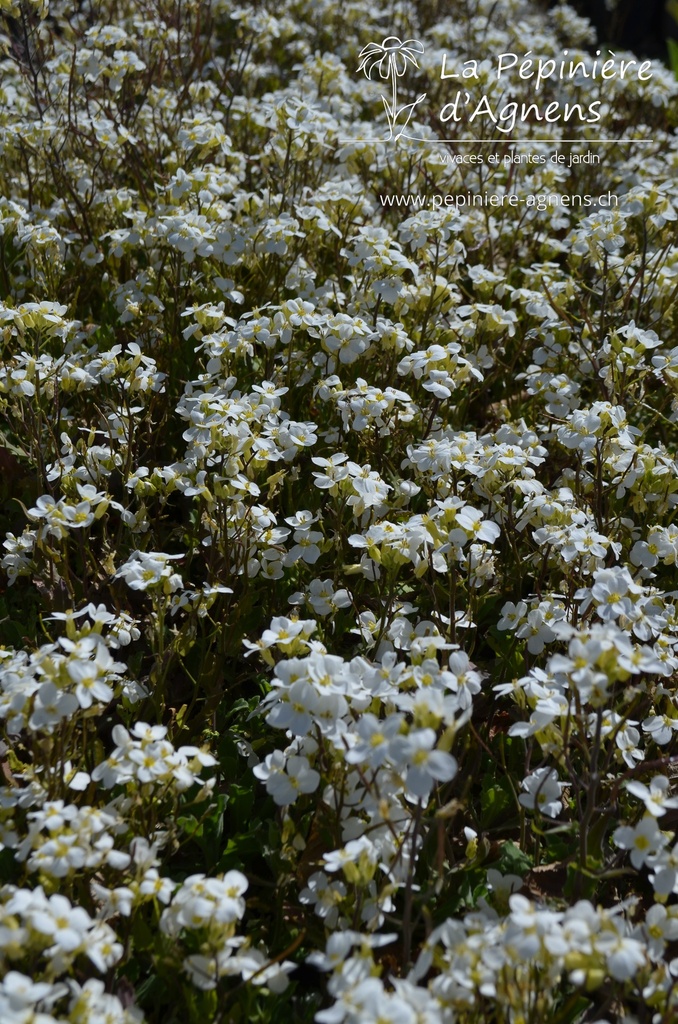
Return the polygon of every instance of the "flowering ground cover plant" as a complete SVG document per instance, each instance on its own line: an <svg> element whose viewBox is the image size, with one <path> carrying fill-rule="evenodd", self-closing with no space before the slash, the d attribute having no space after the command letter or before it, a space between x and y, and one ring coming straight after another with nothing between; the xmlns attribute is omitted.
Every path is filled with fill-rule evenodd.
<svg viewBox="0 0 678 1024"><path fill-rule="evenodd" d="M222 0L3 3L0 103L0 516L4 545L0 621L0 1017L4 1024L318 1021L322 1024L668 1023L678 1016L678 795L674 784L678 726L678 234L677 82L656 62L647 77L569 80L567 99L599 102L608 135L598 163L548 158L573 125L530 121L517 119L510 142L478 122L440 125L433 114L447 101L439 66L473 57L493 109L507 98L491 70L498 52L592 60L592 29L563 3L546 10L521 0L397 4L389 14L367 0L225 4ZM619 205L445 204L442 195L617 195ZM601 134L587 123L571 153L584 155ZM530 78L515 78L511 102L530 103ZM466 152L501 155L497 163L445 159ZM556 104L565 86L557 79L541 85ZM416 205L383 198L439 197Z"/></svg>

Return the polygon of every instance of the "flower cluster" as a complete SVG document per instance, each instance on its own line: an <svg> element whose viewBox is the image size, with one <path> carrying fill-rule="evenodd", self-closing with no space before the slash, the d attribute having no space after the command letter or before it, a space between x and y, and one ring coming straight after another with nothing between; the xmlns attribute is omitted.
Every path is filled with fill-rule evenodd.
<svg viewBox="0 0 678 1024"><path fill-rule="evenodd" d="M567 58L585 69L596 45L592 27L564 2L548 8L521 0L452 0L435 11L422 0L403 0L395 27L370 0L161 3L2 0L0 116L0 516L3 541L0 595L0 1018L10 1024L151 1024L235 1020L379 1024L642 1020L662 1024L678 1014L678 847L674 761L678 750L678 444L678 347L675 343L678 195L677 82L657 60L646 75L595 80L606 140L603 161L591 160L599 129L550 121L548 142L529 120L516 121L511 141L496 125L435 121L454 89L440 71L474 57L477 82L494 110L509 85L492 73L498 53L519 55L520 66ZM588 104L591 77L541 80L545 102ZM510 102L530 103L530 76L514 75ZM501 203L446 202L485 193Z"/></svg>

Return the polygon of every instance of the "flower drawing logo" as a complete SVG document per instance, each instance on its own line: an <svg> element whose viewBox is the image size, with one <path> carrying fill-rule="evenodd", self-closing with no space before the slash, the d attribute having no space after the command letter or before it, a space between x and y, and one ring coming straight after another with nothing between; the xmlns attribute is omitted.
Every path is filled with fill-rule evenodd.
<svg viewBox="0 0 678 1024"><path fill-rule="evenodd" d="M427 93L420 94L414 102L398 106L398 79L403 77L409 64L418 69L417 55L423 54L424 46L420 41L413 39L402 41L397 37L390 36L383 39L381 43L369 43L360 51L358 72L363 71L366 77L371 80L373 72L377 71L380 78L386 82L391 81L391 94L389 99L382 96L390 130L389 139L399 140L412 117L415 109L425 98Z"/></svg>

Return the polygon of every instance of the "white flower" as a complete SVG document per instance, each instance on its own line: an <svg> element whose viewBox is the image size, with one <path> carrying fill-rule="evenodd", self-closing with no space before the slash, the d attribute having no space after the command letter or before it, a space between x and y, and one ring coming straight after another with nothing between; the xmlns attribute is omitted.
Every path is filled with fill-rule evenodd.
<svg viewBox="0 0 678 1024"><path fill-rule="evenodd" d="M70 716L78 709L79 705L77 698L72 694L59 690L52 682L44 682L37 693L33 712L29 720L29 727L35 731L44 730L50 732L63 719Z"/></svg>
<svg viewBox="0 0 678 1024"><path fill-rule="evenodd" d="M287 758L281 751L276 750L266 758L264 764L255 766L253 770L254 775L265 782L267 791L279 806L288 806L296 802L300 795L315 792L320 782L320 774L311 768L308 759L304 756L293 755Z"/></svg>
<svg viewBox="0 0 678 1024"><path fill-rule="evenodd" d="M330 881L324 872L314 872L308 879L306 888L302 889L299 894L299 899L302 904L309 904L313 905L315 913L324 920L327 928L336 928L339 916L338 905L346 895L346 886L341 881Z"/></svg>
<svg viewBox="0 0 678 1024"><path fill-rule="evenodd" d="M496 869L488 869L487 874L487 883L488 887L495 895L500 902L504 903L508 903L509 896L521 888L523 884L522 878L519 875L509 874L504 875Z"/></svg>
<svg viewBox="0 0 678 1024"><path fill-rule="evenodd" d="M457 763L455 758L447 752L435 749L436 737L433 729L426 728L413 731L406 736L396 738L391 745L392 755L399 769L405 771L405 782L408 792L415 797L424 798L428 796L436 781L448 781L455 777L457 770Z"/></svg>
<svg viewBox="0 0 678 1024"><path fill-rule="evenodd" d="M627 826L622 826L616 829L612 838L616 845L622 849L631 850L630 859L634 867L641 868L649 858L666 845L667 840L658 827L656 819L652 814L646 814L635 827Z"/></svg>
<svg viewBox="0 0 678 1024"><path fill-rule="evenodd" d="M84 947L88 941L92 920L83 908L72 906L66 897L55 894L47 899L43 908L37 908L29 912L28 921L31 927L49 937L55 947L66 953L72 953Z"/></svg>
<svg viewBox="0 0 678 1024"><path fill-rule="evenodd" d="M323 540L323 534L318 531L313 531L306 529L298 529L293 533L294 546L290 549L285 557L284 562L286 566L294 565L297 561L302 560L308 564L312 565L316 563L321 555L321 551L318 542Z"/></svg>
<svg viewBox="0 0 678 1024"><path fill-rule="evenodd" d="M655 776L651 781L649 787L641 782L634 780L625 781L624 785L627 790L644 802L647 812L654 817L660 817L669 809L678 807L678 798L669 796L669 790L670 784L668 778L661 776Z"/></svg>
<svg viewBox="0 0 678 1024"><path fill-rule="evenodd" d="M283 699L271 709L267 717L267 722L277 728L286 729L298 736L305 736L310 732L314 718L320 711L322 702L314 687L306 679L299 679L284 691Z"/></svg>
<svg viewBox="0 0 678 1024"><path fill-rule="evenodd" d="M497 624L497 628L502 631L511 630L516 629L522 622L526 616L527 612L527 605L523 600L516 605L512 602L506 602L502 608L501 617Z"/></svg>
<svg viewBox="0 0 678 1024"><path fill-rule="evenodd" d="M44 1004L49 1001L53 1001L66 991L63 985L54 986L47 982L36 982L17 971L10 970L5 975L2 981L2 995L7 997L12 1010L21 1010L25 1007L33 1007L38 1003Z"/></svg>
<svg viewBox="0 0 678 1024"><path fill-rule="evenodd" d="M324 855L323 861L327 870L332 871L344 870L351 865L365 865L372 875L377 862L378 856L375 846L366 836L362 836L358 839L349 841L343 849L333 851Z"/></svg>
<svg viewBox="0 0 678 1024"><path fill-rule="evenodd" d="M678 919L675 915L674 907L669 912L666 907L660 904L654 904L647 913L643 927L644 936L647 943L648 953L651 959L658 960L663 956L667 943L675 941L678 937Z"/></svg>
<svg viewBox="0 0 678 1024"><path fill-rule="evenodd" d="M385 720L381 720L371 713L367 712L361 715L356 725L354 736L357 740L345 755L345 760L350 764L357 764L374 769L386 763L389 757L390 749L394 740L399 734L405 717L398 714L391 714Z"/></svg>
<svg viewBox="0 0 678 1024"><path fill-rule="evenodd" d="M605 957L609 972L616 981L624 981L633 977L639 969L643 967L646 961L646 954L643 944L636 939L620 935L614 931L602 932L594 938L594 948Z"/></svg>
<svg viewBox="0 0 678 1024"><path fill-rule="evenodd" d="M322 490L328 490L331 494L335 494L338 490L338 484L348 477L349 469L343 464L348 461L348 456L342 453L335 453L328 458L320 457L312 457L312 462L316 465L323 468L324 472L319 473L313 472L315 486Z"/></svg>
<svg viewBox="0 0 678 1024"><path fill-rule="evenodd" d="M182 586L181 576L175 573L168 563L172 560L183 558L183 555L169 555L162 552L148 552L134 551L126 563L116 570L115 576L123 579L132 590L145 590L166 580L167 591L171 592Z"/></svg>
<svg viewBox="0 0 678 1024"><path fill-rule="evenodd" d="M332 579L321 580L315 579L310 583L307 595L307 599L316 615L328 615L340 608L351 607L351 597L346 589L335 590Z"/></svg>
<svg viewBox="0 0 678 1024"><path fill-rule="evenodd" d="M566 784L559 782L556 770L544 767L538 769L525 779L522 784L523 788L526 792L519 796L519 802L525 807L531 810L537 810L554 819L561 811L563 806L561 795Z"/></svg>
<svg viewBox="0 0 678 1024"><path fill-rule="evenodd" d="M643 731L649 734L656 744L662 746L667 744L672 740L673 732L678 731L678 718L665 714L653 715L644 720L642 724Z"/></svg>

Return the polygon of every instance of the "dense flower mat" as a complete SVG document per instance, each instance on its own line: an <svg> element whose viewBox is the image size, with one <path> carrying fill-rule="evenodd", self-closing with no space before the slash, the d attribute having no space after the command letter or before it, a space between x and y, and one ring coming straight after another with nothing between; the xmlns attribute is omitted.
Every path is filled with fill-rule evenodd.
<svg viewBox="0 0 678 1024"><path fill-rule="evenodd" d="M592 59L592 30L572 10L510 0L374 5L367 0L279 0L234 6L221 0L57 2L4 8L0 90L0 406L1 623L0 1016L3 1024L229 1022L389 1024L675 1021L678 1010L678 798L672 795L678 718L678 314L676 83L659 63L648 80L569 81L569 98L598 99L608 135L645 141L602 146L600 164L550 161L553 144L535 143L514 152L544 154L544 161L514 161L500 131L472 151L502 155L496 165L444 162L460 149L392 137L396 83L411 134L435 141L442 126L423 112L446 102L440 59L478 58L490 98L502 87L488 71L500 51ZM616 194L618 207L388 206L382 196L478 194ZM378 46L397 32L415 57L380 69L395 82L393 104L381 99ZM480 123L444 126L459 137L486 137ZM520 121L512 138L530 138L540 127ZM566 138L571 125L551 123L549 135ZM581 138L594 143L602 129L585 125Z"/></svg>

